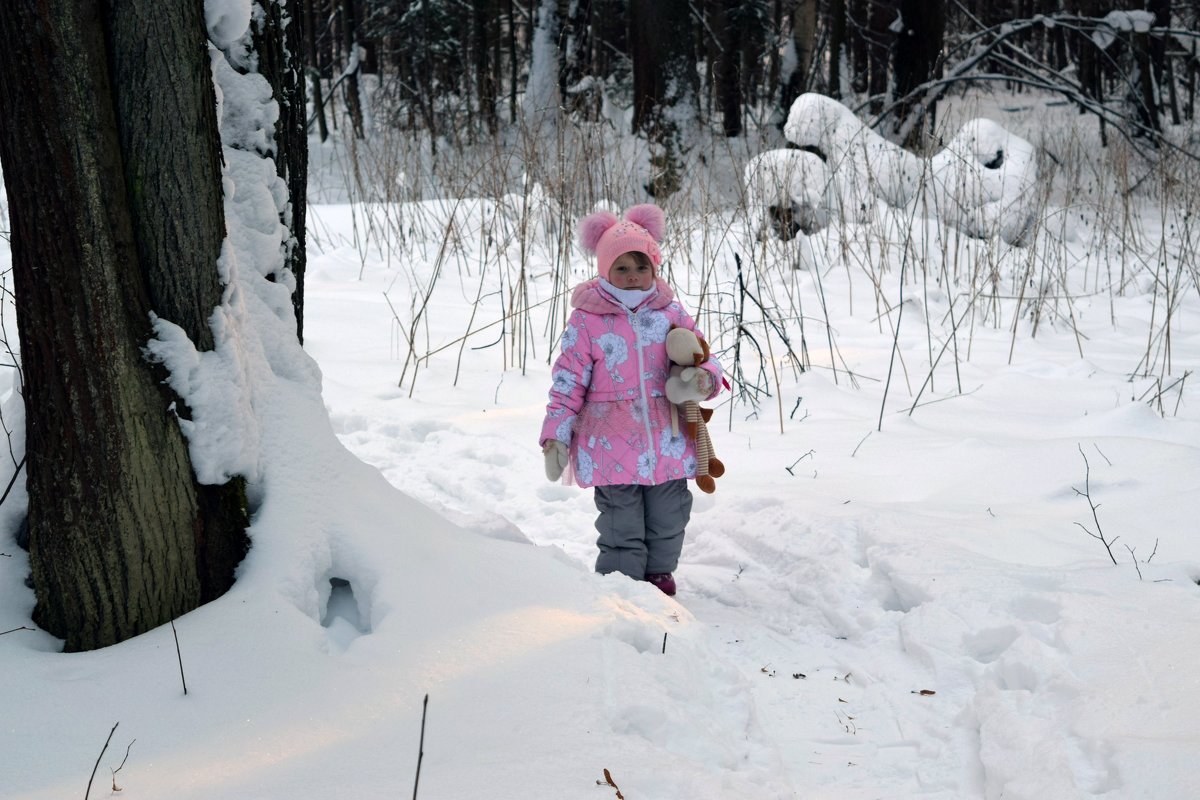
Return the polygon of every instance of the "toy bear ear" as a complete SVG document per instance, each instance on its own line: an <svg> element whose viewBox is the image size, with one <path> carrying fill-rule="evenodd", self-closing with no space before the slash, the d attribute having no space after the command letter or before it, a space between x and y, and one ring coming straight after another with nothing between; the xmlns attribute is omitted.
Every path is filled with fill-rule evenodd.
<svg viewBox="0 0 1200 800"><path fill-rule="evenodd" d="M595 253L597 244L604 233L619 222L618 218L610 211L599 211L588 215L581 220L578 226L578 236L581 246L590 253Z"/></svg>
<svg viewBox="0 0 1200 800"><path fill-rule="evenodd" d="M638 204L625 211L624 218L629 221L641 226L648 232L655 241L661 243L665 229L665 215L661 208L654 204Z"/></svg>

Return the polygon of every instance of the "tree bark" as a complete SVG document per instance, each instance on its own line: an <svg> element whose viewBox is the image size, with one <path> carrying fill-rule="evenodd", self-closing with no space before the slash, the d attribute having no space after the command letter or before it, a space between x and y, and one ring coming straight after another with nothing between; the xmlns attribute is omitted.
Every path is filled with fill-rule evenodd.
<svg viewBox="0 0 1200 800"><path fill-rule="evenodd" d="M207 318L222 296L215 265L224 234L215 100L201 8L189 3L168 7L144 0L101 4L91 0L15 0L0 5L0 156L9 192L14 278L26 404L30 550L38 624L76 650L103 647L158 626L224 591L244 550L245 501L239 482L220 487L196 487L185 442L160 381L139 349L150 336L150 311L181 326L199 347L212 346Z"/></svg>

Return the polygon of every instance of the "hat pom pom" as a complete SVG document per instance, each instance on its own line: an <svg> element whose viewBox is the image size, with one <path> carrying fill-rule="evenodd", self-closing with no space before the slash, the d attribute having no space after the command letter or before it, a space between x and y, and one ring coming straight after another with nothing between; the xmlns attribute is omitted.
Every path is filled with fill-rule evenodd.
<svg viewBox="0 0 1200 800"><path fill-rule="evenodd" d="M580 222L578 228L579 242L586 251L594 253L601 237L610 228L618 223L618 218L610 211L598 211L583 218Z"/></svg>
<svg viewBox="0 0 1200 800"><path fill-rule="evenodd" d="M663 210L655 204L640 204L627 209L624 215L625 219L639 225L645 229L655 241L661 243L665 230L665 218Z"/></svg>

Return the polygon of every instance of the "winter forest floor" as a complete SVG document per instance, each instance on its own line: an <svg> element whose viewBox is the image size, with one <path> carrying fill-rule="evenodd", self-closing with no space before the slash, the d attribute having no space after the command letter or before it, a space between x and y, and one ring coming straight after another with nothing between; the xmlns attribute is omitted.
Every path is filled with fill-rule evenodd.
<svg viewBox="0 0 1200 800"><path fill-rule="evenodd" d="M970 237L912 210L888 210L784 243L756 240L730 186L757 145L742 140L668 205L671 279L708 334L740 393L720 397L710 430L727 471L713 496L697 494L674 599L618 576L595 576L591 492L546 482L536 441L564 311L560 292L590 275L587 257L562 243L578 210L515 188L406 203L351 203L343 145L314 143L304 348L321 369L321 392L277 377L255 401L263 432L251 551L230 594L176 621L189 692L182 695L172 631L164 628L99 652L65 655L48 634L23 630L0 638L0 797L77 797L113 724L119 722L90 795L136 798L406 797L415 779L424 695L428 695L420 798L613 798L605 770L628 800L1181 798L1200 795L1200 673L1200 541L1188 496L1200 482L1199 312L1188 189L1150 181L1123 197L1148 166L1095 148L1094 131L1059 106L1010 97L946 114L949 125L987 116L1063 161L1047 180L1044 220L1025 247ZM19 490L0 510L0 631L31 625L26 556L9 534L21 512Z"/></svg>

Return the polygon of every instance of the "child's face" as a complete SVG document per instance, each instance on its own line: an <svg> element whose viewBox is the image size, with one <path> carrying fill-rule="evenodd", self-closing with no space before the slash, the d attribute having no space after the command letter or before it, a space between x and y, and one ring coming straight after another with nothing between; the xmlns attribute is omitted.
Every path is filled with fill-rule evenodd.
<svg viewBox="0 0 1200 800"><path fill-rule="evenodd" d="M617 257L612 264L609 271L609 280L612 285L621 289L649 289L653 284L654 279L653 268L647 257L640 253L627 252Z"/></svg>

